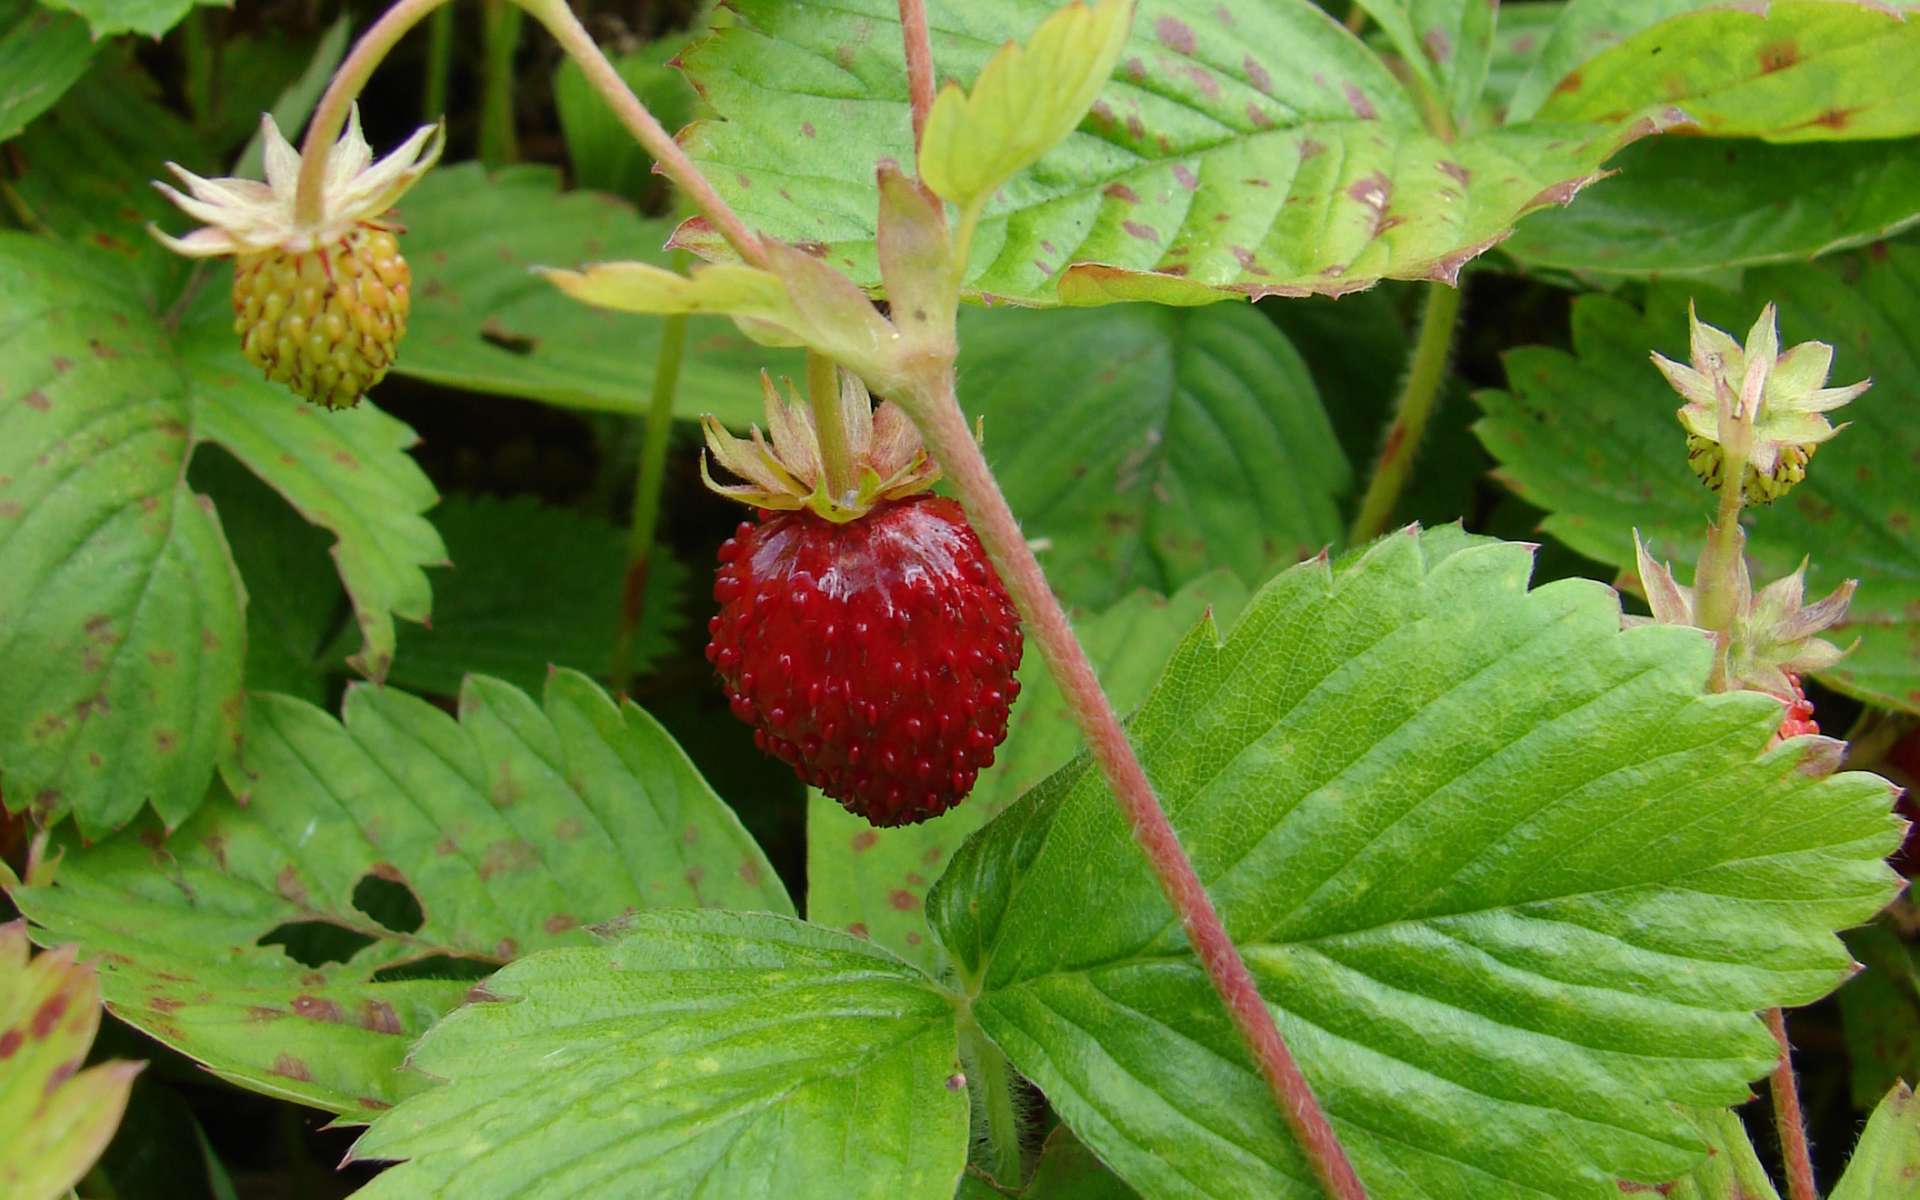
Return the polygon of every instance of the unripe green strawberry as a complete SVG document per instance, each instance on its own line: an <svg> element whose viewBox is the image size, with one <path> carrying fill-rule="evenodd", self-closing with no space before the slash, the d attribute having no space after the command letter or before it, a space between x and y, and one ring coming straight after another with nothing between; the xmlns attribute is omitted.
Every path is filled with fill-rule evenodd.
<svg viewBox="0 0 1920 1200"><path fill-rule="evenodd" d="M207 223L181 239L153 230L162 243L189 257L234 256L236 263L232 302L243 354L273 379L309 401L333 409L352 408L392 367L410 307L410 270L399 250L396 225L382 215L436 162L445 140L441 126L425 126L385 159L374 163L355 110L341 139L331 148L318 189L303 209L299 183L305 163L268 116L263 118L266 182L241 178L208 180L168 163L192 194L156 184L181 209Z"/></svg>
<svg viewBox="0 0 1920 1200"><path fill-rule="evenodd" d="M1770 504L1805 479L1807 463L1818 448L1818 443L1778 445L1772 469L1763 473L1750 461L1743 472L1743 489L1747 502L1759 504ZM1718 442L1690 432L1687 436L1688 464L1695 474L1710 490L1719 491L1724 481L1724 454Z"/></svg>
<svg viewBox="0 0 1920 1200"><path fill-rule="evenodd" d="M383 225L365 224L330 246L293 255L279 249L237 258L232 300L244 354L270 377L310 401L334 409L352 407L390 369L410 306L410 271L393 233Z"/></svg>

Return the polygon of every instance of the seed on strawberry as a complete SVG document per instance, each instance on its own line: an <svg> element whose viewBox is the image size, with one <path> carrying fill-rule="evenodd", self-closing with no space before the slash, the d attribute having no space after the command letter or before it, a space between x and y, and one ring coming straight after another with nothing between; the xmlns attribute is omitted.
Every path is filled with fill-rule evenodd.
<svg viewBox="0 0 1920 1200"><path fill-rule="evenodd" d="M707 655L722 678L734 714L754 727L757 746L791 764L800 777L879 827L912 824L941 814L963 800L1005 736L1023 642L1016 612L956 502L919 494L879 505L852 522L833 523L807 510L779 513L764 510L723 545L713 595L722 607L711 623Z"/></svg>

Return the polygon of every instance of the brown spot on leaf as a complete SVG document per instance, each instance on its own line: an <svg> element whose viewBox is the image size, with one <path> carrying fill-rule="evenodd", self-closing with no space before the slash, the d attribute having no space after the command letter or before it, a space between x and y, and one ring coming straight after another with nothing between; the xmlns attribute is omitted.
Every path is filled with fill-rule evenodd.
<svg viewBox="0 0 1920 1200"><path fill-rule="evenodd" d="M24 1042L24 1036L19 1029L9 1029L0 1034L0 1060L10 1058Z"/></svg>
<svg viewBox="0 0 1920 1200"><path fill-rule="evenodd" d="M1159 236L1156 230L1142 223L1131 221L1124 221L1121 226L1129 235L1137 239L1148 241L1157 241Z"/></svg>
<svg viewBox="0 0 1920 1200"><path fill-rule="evenodd" d="M1302 138L1299 144L1300 161L1304 162L1326 151L1326 145L1309 136Z"/></svg>
<svg viewBox="0 0 1920 1200"><path fill-rule="evenodd" d="M299 874L297 867L290 862L282 868L276 877L275 883L276 891L284 898L297 905L305 907L308 900L309 893Z"/></svg>
<svg viewBox="0 0 1920 1200"><path fill-rule="evenodd" d="M1428 57L1437 64L1443 65L1450 61L1453 52L1450 40L1444 31L1438 28L1429 30L1422 38L1423 47Z"/></svg>
<svg viewBox="0 0 1920 1200"><path fill-rule="evenodd" d="M1172 17L1158 17L1154 23L1155 35L1162 44L1181 54L1192 54L1196 48L1193 32L1184 22Z"/></svg>
<svg viewBox="0 0 1920 1200"><path fill-rule="evenodd" d="M750 859L743 859L738 869L738 873L743 882L750 886L758 887L761 882L762 878L758 864Z"/></svg>
<svg viewBox="0 0 1920 1200"><path fill-rule="evenodd" d="M582 823L576 818L569 817L561 820L554 827L554 837L561 841L570 841L580 836L583 831Z"/></svg>
<svg viewBox="0 0 1920 1200"><path fill-rule="evenodd" d="M1250 53L1243 57L1243 70L1252 86L1264 93L1271 94L1272 82L1270 74Z"/></svg>
<svg viewBox="0 0 1920 1200"><path fill-rule="evenodd" d="M363 1003L358 1023L364 1028L372 1032L391 1035L401 1035L404 1030L395 1010L390 1003L382 1000L369 999Z"/></svg>
<svg viewBox="0 0 1920 1200"><path fill-rule="evenodd" d="M1257 102L1249 101L1244 108L1250 125L1256 129L1267 129L1272 127L1273 121L1267 112Z"/></svg>
<svg viewBox="0 0 1920 1200"><path fill-rule="evenodd" d="M35 390L27 393L23 398L23 402L29 407L42 412L48 411L51 407L51 402L43 391Z"/></svg>
<svg viewBox="0 0 1920 1200"><path fill-rule="evenodd" d="M1103 194L1114 199L1130 204L1139 202L1139 196L1129 187L1122 183L1115 182L1103 189Z"/></svg>
<svg viewBox="0 0 1920 1200"><path fill-rule="evenodd" d="M940 862L944 852L942 846L936 844L929 847L922 855L922 863L932 865Z"/></svg>
<svg viewBox="0 0 1920 1200"><path fill-rule="evenodd" d="M295 997L291 1004L292 1011L297 1015L310 1020L335 1024L341 1023L344 1017L340 1006L333 1000L306 994L302 994Z"/></svg>
<svg viewBox="0 0 1920 1200"><path fill-rule="evenodd" d="M304 1061L292 1055L282 1052L275 1059L270 1070L271 1074L303 1082L312 1082L312 1075Z"/></svg>
<svg viewBox="0 0 1920 1200"><path fill-rule="evenodd" d="M1370 101L1355 83L1348 82L1343 85L1343 93L1356 117L1363 120L1369 120L1377 118L1377 113Z"/></svg>
<svg viewBox="0 0 1920 1200"><path fill-rule="evenodd" d="M517 941L512 938L503 938L495 945L495 956L502 960L511 960L517 956L518 950Z"/></svg>
<svg viewBox="0 0 1920 1200"><path fill-rule="evenodd" d="M866 851L878 842L878 834L876 830L866 829L854 835L850 840L850 847L853 852L857 853Z"/></svg>
<svg viewBox="0 0 1920 1200"><path fill-rule="evenodd" d="M454 854L458 848L454 840L450 837L445 837L435 844L434 849L436 855L445 856Z"/></svg>
<svg viewBox="0 0 1920 1200"><path fill-rule="evenodd" d="M910 892L904 889L894 889L889 893L888 900L891 907L899 911L912 911L918 904L917 898Z"/></svg>
<svg viewBox="0 0 1920 1200"><path fill-rule="evenodd" d="M1579 89L1583 82L1581 72L1576 70L1569 73L1556 84L1553 89L1553 94L1568 94Z"/></svg>
<svg viewBox="0 0 1920 1200"><path fill-rule="evenodd" d="M261 1005L249 1006L248 1013L248 1020L256 1022L269 1022L281 1019L288 1015L286 1011L276 1007Z"/></svg>
<svg viewBox="0 0 1920 1200"><path fill-rule="evenodd" d="M29 1029L30 1035L41 1039L51 1033L70 1003L70 994L65 992L57 992L45 1000L36 1011L30 1023Z"/></svg>
<svg viewBox="0 0 1920 1200"><path fill-rule="evenodd" d="M854 922L847 927L847 931L852 935L864 939L871 937L868 928L864 922Z"/></svg>
<svg viewBox="0 0 1920 1200"><path fill-rule="evenodd" d="M812 122L802 122L801 131L804 137L812 138L816 136L816 130Z"/></svg>
<svg viewBox="0 0 1920 1200"><path fill-rule="evenodd" d="M1438 170L1464 187L1470 185L1471 173L1463 164L1450 160L1441 160L1438 164Z"/></svg>
<svg viewBox="0 0 1920 1200"><path fill-rule="evenodd" d="M524 839L510 838L492 843L484 852L477 869L481 881L486 881L504 873L523 870L532 865L537 856L534 847Z"/></svg>
<svg viewBox="0 0 1920 1200"><path fill-rule="evenodd" d="M156 730L153 734L153 738L157 752L164 754L172 753L178 746L178 736L175 731L167 730Z"/></svg>
<svg viewBox="0 0 1920 1200"><path fill-rule="evenodd" d="M1790 38L1761 47L1757 54L1761 74L1769 74L1791 67L1800 61L1799 51L1795 42Z"/></svg>
<svg viewBox="0 0 1920 1200"><path fill-rule="evenodd" d="M1185 166L1176 162L1172 167L1172 172L1176 180L1183 189L1191 191L1197 189L1197 177Z"/></svg>
<svg viewBox="0 0 1920 1200"><path fill-rule="evenodd" d="M57 354L50 361L51 367L56 374L63 374L72 369L73 361Z"/></svg>
<svg viewBox="0 0 1920 1200"><path fill-rule="evenodd" d="M177 1011L184 1006L184 1002L175 998L162 996L157 996L150 999L148 1007L165 1014L170 1014Z"/></svg>
<svg viewBox="0 0 1920 1200"><path fill-rule="evenodd" d="M546 918L544 922L544 929L551 934L559 934L569 931L579 924L578 918L569 913L555 913Z"/></svg>
<svg viewBox="0 0 1920 1200"><path fill-rule="evenodd" d="M908 945L913 946L917 946L921 944L923 940L921 935L915 931L908 931L905 935L905 940Z"/></svg>

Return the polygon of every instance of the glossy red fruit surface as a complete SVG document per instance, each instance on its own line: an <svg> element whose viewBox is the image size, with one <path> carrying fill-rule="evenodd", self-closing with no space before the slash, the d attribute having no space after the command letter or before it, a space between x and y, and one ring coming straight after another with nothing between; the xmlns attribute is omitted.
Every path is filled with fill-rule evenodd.
<svg viewBox="0 0 1920 1200"><path fill-rule="evenodd" d="M713 594L721 609L711 622L708 657L720 674L735 715L753 726L757 745L792 765L801 778L877 826L912 824L938 815L963 800L1005 736L1023 642L1016 613L957 502L924 494L881 506L851 523L835 524L808 512L762 513L758 521L744 522L722 548Z"/></svg>

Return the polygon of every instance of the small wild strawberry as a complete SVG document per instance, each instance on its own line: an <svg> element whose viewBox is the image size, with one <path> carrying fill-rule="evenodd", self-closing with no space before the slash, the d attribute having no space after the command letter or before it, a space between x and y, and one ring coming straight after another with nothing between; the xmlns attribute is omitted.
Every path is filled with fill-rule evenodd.
<svg viewBox="0 0 1920 1200"><path fill-rule="evenodd" d="M912 824L938 815L963 800L1005 736L1023 644L1017 614L958 504L923 492L936 473L903 413L889 404L871 413L865 389L848 375L841 396L855 476L837 498L828 490L811 417L802 405L783 403L766 384L771 446L755 431L750 444L708 422L708 439L716 458L753 484L716 487L761 509L721 547L707 655L719 673L736 716L754 727L756 744L792 765L801 778L878 826Z"/></svg>
<svg viewBox="0 0 1920 1200"><path fill-rule="evenodd" d="M318 220L302 221L295 213L301 158L268 115L264 120L266 182L235 178L208 180L168 163L193 195L156 183L178 207L209 224L179 239L154 231L173 250L192 257L233 256L237 259L231 299L243 353L267 375L312 402L336 409L352 407L391 367L410 307L410 269L399 251L396 225L382 216L435 162L445 141L441 126L424 127L384 160L374 164L355 109L345 134L329 155Z"/></svg>

